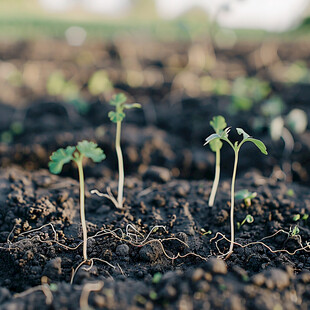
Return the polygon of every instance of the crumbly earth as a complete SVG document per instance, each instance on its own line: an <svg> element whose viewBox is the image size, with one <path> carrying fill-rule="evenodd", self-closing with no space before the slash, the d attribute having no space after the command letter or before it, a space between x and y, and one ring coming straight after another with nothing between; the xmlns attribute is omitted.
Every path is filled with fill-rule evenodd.
<svg viewBox="0 0 310 310"><path fill-rule="evenodd" d="M147 86L129 87L124 80L123 70L127 70L124 50L127 45L115 45L93 46L93 64L106 68L114 79L114 85L143 104L143 109L128 111L122 129L122 144L125 166L124 210L117 209L110 200L90 193L92 189L117 194L117 160L114 148L115 126L108 121L107 113L111 108L104 97L99 99L88 98L88 111L81 115L72 105L57 98L45 98L44 77L54 68L68 68L68 77L77 76L83 93L90 73L98 67L88 64L79 72L78 59L86 50L72 49L58 42L59 59L36 44L24 42L18 49L13 45L4 45L0 50L0 55L21 70L23 62L39 70L43 80L32 91L30 83L14 91L6 84L7 92L0 92L0 99L9 104L0 104L0 165L0 309L11 310L28 309L210 309L305 310L310 308L310 227L309 158L310 150L309 129L301 135L294 135L295 146L291 154L285 155L283 142L273 142L269 136L267 123L257 132L253 126L255 119L261 115L260 105L234 115L229 114L230 98L224 95L192 94L192 88L178 89L183 70L202 75L193 62L191 46L171 44L140 49L127 42L132 49L137 48L140 52L134 55L145 70L144 75L155 74L157 83ZM221 179L214 207L208 207L214 171L214 154L206 147L202 147L204 139L212 132L209 123L210 119L217 114L224 115L230 127L241 127L266 143L269 155L264 157L250 142L241 149L235 190L247 189L258 194L249 206L237 199L235 206L235 244L233 253L226 261L221 258L229 250L230 227L230 182L233 153L226 145L222 148ZM262 47L241 45L230 51L216 51L218 67L209 70L211 75L232 80L242 73L256 74L270 80L273 95L280 95L287 104L285 114L295 107L303 108L310 117L308 102L310 91L308 84L287 85L273 81L273 66L254 67L252 58ZM51 174L47 169L50 153L58 148L74 144L84 139L96 141L105 151L107 159L101 163L85 162L86 191L86 215L88 235L87 253L89 261L83 263L82 238L79 209L79 186L76 168L68 163L59 177ZM310 59L309 50L283 45L278 48L278 58L285 62L303 58ZM14 133L12 123L22 125L21 131ZM248 215L252 215L254 222L241 224ZM232 141L239 138L232 129L231 135Z"/></svg>

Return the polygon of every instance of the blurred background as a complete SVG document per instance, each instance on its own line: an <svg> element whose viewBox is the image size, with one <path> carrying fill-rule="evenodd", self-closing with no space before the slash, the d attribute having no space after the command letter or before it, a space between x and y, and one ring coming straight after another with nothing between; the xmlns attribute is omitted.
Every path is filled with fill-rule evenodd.
<svg viewBox="0 0 310 310"><path fill-rule="evenodd" d="M175 176L199 178L213 174L212 159L206 159L206 150L201 147L205 137L211 132L209 121L214 115L223 114L229 121L229 125L242 127L261 138L275 150L269 160L259 166L268 174L274 174L280 178L307 182L310 169L307 158L310 153L308 123L310 91L310 18L310 0L85 0L0 0L0 135L2 156L1 164L20 163L31 168L46 167L49 152L74 140L70 135L64 135L63 131L78 130L78 126L90 129L78 133L77 138L92 138L109 147L104 137L109 131L107 113L110 109L107 103L114 92L123 91L130 100L143 103L143 111L134 116L131 111L125 121L137 127L143 126L146 131L141 143L130 136L124 143L129 143L125 159L128 167L144 169L146 165L152 164L169 167ZM142 155L129 145L142 149L149 139L152 145ZM155 133L162 141L160 146L156 145ZM158 131L147 131L149 126L154 126ZM50 140L43 138L42 134L51 134ZM33 143L39 148L34 156ZM169 137L164 136L160 130L169 133ZM134 127L128 127L132 132Z"/></svg>

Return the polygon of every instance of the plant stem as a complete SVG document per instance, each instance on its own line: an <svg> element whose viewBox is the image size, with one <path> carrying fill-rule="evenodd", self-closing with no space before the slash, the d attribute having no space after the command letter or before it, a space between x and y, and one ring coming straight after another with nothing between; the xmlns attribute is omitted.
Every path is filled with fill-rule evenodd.
<svg viewBox="0 0 310 310"><path fill-rule="evenodd" d="M119 174L118 191L118 205L121 210L123 207L123 196L124 176L124 171L123 158L120 144L121 130L121 121L119 121L117 122L116 133L116 143L115 141L116 146L116 150L118 161Z"/></svg>
<svg viewBox="0 0 310 310"><path fill-rule="evenodd" d="M226 259L231 255L233 251L234 241L234 203L235 187L235 183L236 175L238 160L238 155L239 149L234 149L235 155L234 165L232 178L231 185L231 205L230 216L231 234L231 241L229 250L225 259Z"/></svg>
<svg viewBox="0 0 310 310"><path fill-rule="evenodd" d="M220 149L216 150L216 160L215 175L213 184L209 200L209 207L212 207L214 204L214 202L218 186L220 175Z"/></svg>
<svg viewBox="0 0 310 310"><path fill-rule="evenodd" d="M80 215L82 227L83 237L83 256L85 261L87 261L88 260L87 255L87 229L85 217L85 196L84 191L85 193L84 184L84 180L83 165L82 163L83 159L83 155L81 155L81 157L77 160L76 161L78 169L79 176L80 190Z"/></svg>

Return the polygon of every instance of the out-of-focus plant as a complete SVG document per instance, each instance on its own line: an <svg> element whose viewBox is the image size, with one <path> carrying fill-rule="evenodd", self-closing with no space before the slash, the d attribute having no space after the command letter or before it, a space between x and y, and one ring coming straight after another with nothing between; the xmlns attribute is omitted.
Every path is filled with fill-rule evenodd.
<svg viewBox="0 0 310 310"><path fill-rule="evenodd" d="M109 92L113 90L113 85L109 78L107 71L103 70L99 70L95 72L94 72L92 76L90 78L88 82L88 89L90 93L94 96L97 96L103 93L105 93Z"/></svg>
<svg viewBox="0 0 310 310"><path fill-rule="evenodd" d="M87 102L83 99L80 93L80 89L78 85L74 81L70 80L66 80L64 76L60 71L56 71L50 75L46 86L48 94L52 96L59 96L63 100L73 105L77 111L81 114L85 114L89 110L89 106Z"/></svg>
<svg viewBox="0 0 310 310"><path fill-rule="evenodd" d="M243 200L245 204L247 207L251 206L252 202L251 200L257 196L257 193L255 192L251 192L246 189L244 189L236 192L235 197L236 200Z"/></svg>
<svg viewBox="0 0 310 310"><path fill-rule="evenodd" d="M290 83L309 83L310 81L310 72L308 68L306 63L303 61L299 60L291 64L285 72L284 76L286 81Z"/></svg>
<svg viewBox="0 0 310 310"><path fill-rule="evenodd" d="M253 78L245 77L238 77L234 82L232 88L232 101L230 106L230 110L232 113L236 113L239 111L247 111L251 109L254 103L259 102L264 99L270 94L271 88L268 82L259 80L259 79L252 77Z"/></svg>

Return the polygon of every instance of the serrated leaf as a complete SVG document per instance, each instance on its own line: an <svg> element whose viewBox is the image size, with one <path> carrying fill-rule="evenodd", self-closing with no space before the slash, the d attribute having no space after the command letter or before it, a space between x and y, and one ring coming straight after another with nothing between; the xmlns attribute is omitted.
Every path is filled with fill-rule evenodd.
<svg viewBox="0 0 310 310"><path fill-rule="evenodd" d="M125 113L121 112L110 111L108 114L108 116L112 122L117 123L118 121L122 121L124 119L125 115Z"/></svg>
<svg viewBox="0 0 310 310"><path fill-rule="evenodd" d="M216 133L218 133L223 130L224 130L224 129L227 125L224 117L220 115L218 116L213 117L213 118L210 122L210 124Z"/></svg>
<svg viewBox="0 0 310 310"><path fill-rule="evenodd" d="M87 157L91 159L95 162L99 162L105 159L107 157L106 156L101 148L95 143L91 141L83 140L82 142L78 142L77 148L80 153Z"/></svg>
<svg viewBox="0 0 310 310"><path fill-rule="evenodd" d="M249 135L241 128L236 128L236 130L239 135L243 135L243 140L244 140L250 137L250 135Z"/></svg>
<svg viewBox="0 0 310 310"><path fill-rule="evenodd" d="M210 143L210 147L213 152L217 152L216 151L221 149L223 144L220 140L221 139L214 139L216 140L212 140Z"/></svg>
<svg viewBox="0 0 310 310"><path fill-rule="evenodd" d="M48 164L50 172L54 174L58 174L62 171L63 165L69 162L73 159L73 154L75 150L75 147L71 146L69 146L65 149L61 148L51 154L50 159L51 160Z"/></svg>
<svg viewBox="0 0 310 310"><path fill-rule="evenodd" d="M127 98L123 93L119 93L115 95L114 95L110 101L109 104L113 106L118 106L126 102Z"/></svg>
<svg viewBox="0 0 310 310"><path fill-rule="evenodd" d="M251 138L247 138L246 141L249 141L255 144L258 148L263 154L268 155L267 149L264 143L261 141L257 139Z"/></svg>
<svg viewBox="0 0 310 310"><path fill-rule="evenodd" d="M123 104L122 107L126 109L139 108L141 108L141 104L137 103L130 103L126 104Z"/></svg>

